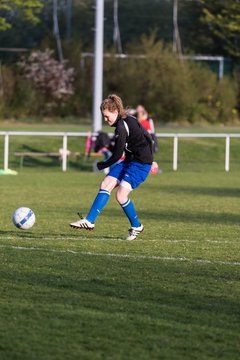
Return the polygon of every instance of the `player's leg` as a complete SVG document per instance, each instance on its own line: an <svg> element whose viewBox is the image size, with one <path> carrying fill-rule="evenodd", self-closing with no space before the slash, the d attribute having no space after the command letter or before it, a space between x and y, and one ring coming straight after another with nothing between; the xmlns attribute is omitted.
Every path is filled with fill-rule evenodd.
<svg viewBox="0 0 240 360"><path fill-rule="evenodd" d="M121 182L116 192L116 198L128 218L132 227L138 227L141 225L138 219L137 214L132 201L130 200L128 196L132 189L130 184L126 182Z"/></svg>
<svg viewBox="0 0 240 360"><path fill-rule="evenodd" d="M130 222L131 226L127 240L134 240L140 232L142 232L144 228L142 224L139 222L138 217L132 202L128 197L129 193L134 189L138 187L139 185L145 181L149 173L151 168L151 164L143 164L136 162L129 162L125 167L123 176L116 194L117 200L122 207Z"/></svg>
<svg viewBox="0 0 240 360"><path fill-rule="evenodd" d="M139 222L137 214L134 206L132 201L130 200L128 196L132 189L131 185L127 182L126 181L122 181L117 190L116 194L116 198L129 220L131 225L131 227L129 230L129 234L127 238L127 240L134 240L144 229L143 225Z"/></svg>
<svg viewBox="0 0 240 360"><path fill-rule="evenodd" d="M79 220L70 224L71 228L82 229L93 230L95 225L94 224L95 220L107 203L109 199L111 191L118 185L118 180L115 178L111 176L106 176L104 180L102 182L100 186L100 189L95 199L87 216L86 217Z"/></svg>
<svg viewBox="0 0 240 360"><path fill-rule="evenodd" d="M102 182L98 193L87 216L86 215L86 219L92 223L94 223L97 217L100 213L103 208L104 208L108 201L112 190L118 185L118 183L117 179L111 176L106 176L104 180Z"/></svg>

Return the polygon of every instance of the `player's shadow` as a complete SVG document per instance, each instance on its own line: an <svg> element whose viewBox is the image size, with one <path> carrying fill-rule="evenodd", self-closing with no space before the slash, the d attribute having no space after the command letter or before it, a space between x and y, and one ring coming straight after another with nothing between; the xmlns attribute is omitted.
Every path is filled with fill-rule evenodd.
<svg viewBox="0 0 240 360"><path fill-rule="evenodd" d="M181 223L193 222L197 224L207 224L236 225L240 226L239 219L239 214L223 213L197 212L192 212L190 209L189 212L166 210L168 211L160 210L156 212L147 210L143 212L145 213L146 218L155 219L159 221L164 220L170 222L183 222Z"/></svg>
<svg viewBox="0 0 240 360"><path fill-rule="evenodd" d="M155 191L166 192L166 193L177 194L201 195L211 196L222 197L240 197L240 188L228 188L224 187L220 188L215 187L191 186L170 186L166 185L160 186L152 186L151 184L151 189Z"/></svg>
<svg viewBox="0 0 240 360"><path fill-rule="evenodd" d="M99 235L92 235L92 234L88 236L88 240L95 240L97 241L102 240L100 241L104 240L107 241L111 240L115 241L116 240L122 240L126 239L124 237L116 236L110 236L98 234ZM79 241L79 236L78 239ZM88 235L87 233L86 235Z"/></svg>
<svg viewBox="0 0 240 360"><path fill-rule="evenodd" d="M12 236L18 238L25 238L34 237L34 234L31 232L24 230L24 233L23 231L19 229L20 230L0 230L0 236ZM4 237L3 238L4 240Z"/></svg>
<svg viewBox="0 0 240 360"><path fill-rule="evenodd" d="M160 208L157 210L152 210L144 209L142 212L138 210L139 217L144 217L147 221L148 219L155 220L161 222L161 220L172 222L192 223L201 224L207 224L236 225L240 226L239 218L239 214L225 213L214 213L206 211L198 212L200 211L193 211L189 207L189 211L175 210L165 210ZM119 217L119 210L115 209L107 210L106 208L105 214L108 218L115 217L115 218Z"/></svg>
<svg viewBox="0 0 240 360"><path fill-rule="evenodd" d="M7 236L11 236L17 238L31 238L32 240L36 239L40 240L39 239L45 240L46 237L52 237L53 241L56 238L62 239L60 238L66 239L67 236L69 236L69 234L63 233L56 234L50 233L45 232L44 234L40 234L36 233L33 231L29 231L18 229L15 230L0 230L0 237L1 235L3 240L4 239L3 235ZM74 237L74 233L72 237L71 235L71 238ZM77 235L75 235L76 237L77 239Z"/></svg>

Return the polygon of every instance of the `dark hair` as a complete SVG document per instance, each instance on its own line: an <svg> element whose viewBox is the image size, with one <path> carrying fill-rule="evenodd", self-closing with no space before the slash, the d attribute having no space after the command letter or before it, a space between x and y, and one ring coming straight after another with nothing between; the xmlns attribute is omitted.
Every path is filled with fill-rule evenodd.
<svg viewBox="0 0 240 360"><path fill-rule="evenodd" d="M120 116L126 116L126 110L124 109L122 101L120 97L114 94L111 95L109 95L105 100L104 99L100 107L101 112L103 112L105 110L112 112L116 110L117 110Z"/></svg>

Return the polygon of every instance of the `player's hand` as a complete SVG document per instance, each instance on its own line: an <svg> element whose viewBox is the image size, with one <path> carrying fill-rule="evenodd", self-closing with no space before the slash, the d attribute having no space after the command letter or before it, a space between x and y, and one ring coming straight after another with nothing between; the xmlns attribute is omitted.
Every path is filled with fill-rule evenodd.
<svg viewBox="0 0 240 360"><path fill-rule="evenodd" d="M104 163L103 161L99 162L98 161L97 166L98 170L103 170L105 168Z"/></svg>

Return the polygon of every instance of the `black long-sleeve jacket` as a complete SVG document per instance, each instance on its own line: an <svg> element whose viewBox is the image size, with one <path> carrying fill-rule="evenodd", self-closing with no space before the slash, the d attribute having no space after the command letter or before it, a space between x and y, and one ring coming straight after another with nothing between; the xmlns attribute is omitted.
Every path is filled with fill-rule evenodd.
<svg viewBox="0 0 240 360"><path fill-rule="evenodd" d="M144 164L152 164L153 160L153 145L151 137L148 133L139 123L135 117L129 115L125 117L118 116L117 121L111 126L116 127L115 132L115 144L112 155L108 160L97 163L100 170L108 167L112 165L118 161L122 156L124 151L125 155L125 162L135 161Z"/></svg>

